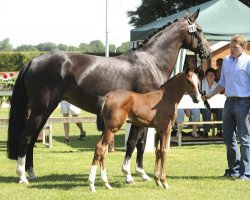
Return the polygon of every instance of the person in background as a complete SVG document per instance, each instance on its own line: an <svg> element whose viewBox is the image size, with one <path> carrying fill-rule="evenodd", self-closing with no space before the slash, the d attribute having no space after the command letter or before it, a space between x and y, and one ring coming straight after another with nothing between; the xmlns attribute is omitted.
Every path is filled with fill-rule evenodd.
<svg viewBox="0 0 250 200"><path fill-rule="evenodd" d="M220 79L222 66L223 60L222 58L218 58L216 61L216 72L215 81L218 83Z"/></svg>
<svg viewBox="0 0 250 200"><path fill-rule="evenodd" d="M215 81L218 83L220 79L222 66L223 60L222 58L218 58L216 61L216 74ZM219 93L221 94L225 94L225 91L223 90Z"/></svg>
<svg viewBox="0 0 250 200"><path fill-rule="evenodd" d="M183 127L180 127L182 122L184 122L184 117L185 113L186 115L189 119L189 121L196 121L196 122L200 121L200 110L198 109L178 109L177 112L177 116L176 120L178 128L179 128L181 131ZM197 125L193 124L195 125L192 125L192 137L197 138L201 137L200 136L197 131Z"/></svg>
<svg viewBox="0 0 250 200"><path fill-rule="evenodd" d="M70 103L66 101L61 101L60 103L61 111L63 115L63 117L69 117L69 114L70 112L73 117L77 117L80 113L81 112L80 108L77 107ZM64 123L64 129L65 135L64 142L67 144L69 144L69 123ZM80 129L80 133L79 140L84 140L86 135L86 133L83 129L82 123L76 123L77 127Z"/></svg>
<svg viewBox="0 0 250 200"><path fill-rule="evenodd" d="M205 94L210 94L211 91L215 89L218 84L216 83L215 79L216 71L212 68L207 68L207 70L205 72L205 77L202 81L202 85L201 89L207 93ZM200 111L202 115L203 121L211 121L211 115L212 113L216 114L216 118L218 121L222 121L222 117L223 109L213 109L203 108L205 109L200 109ZM210 131L210 124L204 124L203 127L204 130L203 137L207 138ZM222 137L222 126L221 124L217 124L217 135L218 137Z"/></svg>
<svg viewBox="0 0 250 200"><path fill-rule="evenodd" d="M216 88L206 95L202 96L202 100L206 100L212 98L216 94L225 89L225 95L227 96L224 107L223 116L223 140L227 149L227 153L228 169L225 170L224 177L236 178L236 180L250 180L250 132L248 128L249 124L250 106L250 56L245 53L245 50L247 46L247 40L245 36L241 35L235 35L231 38L230 47L230 54L223 61L220 80ZM237 142L237 138L240 144L240 154ZM236 133L238 137L236 138Z"/></svg>

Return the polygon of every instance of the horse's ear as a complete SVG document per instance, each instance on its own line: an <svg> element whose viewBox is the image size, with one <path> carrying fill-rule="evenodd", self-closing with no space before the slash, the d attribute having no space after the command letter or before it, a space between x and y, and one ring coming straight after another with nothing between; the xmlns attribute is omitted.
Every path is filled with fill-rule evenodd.
<svg viewBox="0 0 250 200"><path fill-rule="evenodd" d="M189 18L190 15L189 10L190 9L187 9L185 15L186 18Z"/></svg>
<svg viewBox="0 0 250 200"><path fill-rule="evenodd" d="M189 19L193 22L195 21L199 14L200 10L199 8Z"/></svg>

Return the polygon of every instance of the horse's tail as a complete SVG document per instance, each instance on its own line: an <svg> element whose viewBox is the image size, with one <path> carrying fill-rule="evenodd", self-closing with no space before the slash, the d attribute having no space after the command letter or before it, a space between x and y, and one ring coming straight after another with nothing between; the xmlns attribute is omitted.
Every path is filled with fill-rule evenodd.
<svg viewBox="0 0 250 200"><path fill-rule="evenodd" d="M17 160L18 158L18 153L20 137L20 133L21 131L24 127L26 122L27 114L27 108L28 100L27 95L25 90L24 79L24 75L29 66L30 66L31 62L27 65L27 66L23 67L19 73L15 84L14 87L10 103L9 123L8 130L7 152L8 158L11 159Z"/></svg>
<svg viewBox="0 0 250 200"><path fill-rule="evenodd" d="M105 96L103 97L99 97L98 102L98 109L97 120L96 122L98 131L104 131L105 127L103 119L103 111L105 103L107 99L107 97Z"/></svg>

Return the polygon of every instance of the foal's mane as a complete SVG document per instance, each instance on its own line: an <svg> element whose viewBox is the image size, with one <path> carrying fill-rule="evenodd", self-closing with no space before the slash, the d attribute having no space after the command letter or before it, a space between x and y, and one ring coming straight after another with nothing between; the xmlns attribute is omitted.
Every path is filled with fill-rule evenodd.
<svg viewBox="0 0 250 200"><path fill-rule="evenodd" d="M177 19L176 18L173 22L169 22L166 24L162 26L156 30L154 31L145 39L144 40L137 48L132 48L133 51L139 49L143 47L147 44L150 39L158 33L159 33L159 35L163 33L163 30L176 22L180 21Z"/></svg>
<svg viewBox="0 0 250 200"><path fill-rule="evenodd" d="M166 87L166 85L167 85L171 82L173 81L180 76L186 72L181 72L183 73L178 73L178 74L172 77L164 83L161 85L159 89L162 89Z"/></svg>

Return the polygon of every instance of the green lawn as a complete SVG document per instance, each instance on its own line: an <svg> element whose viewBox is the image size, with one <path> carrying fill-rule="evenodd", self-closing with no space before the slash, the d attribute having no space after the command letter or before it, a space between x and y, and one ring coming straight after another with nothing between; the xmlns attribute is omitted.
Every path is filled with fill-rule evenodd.
<svg viewBox="0 0 250 200"><path fill-rule="evenodd" d="M63 124L53 125L53 148L47 148L40 143L37 143L34 151L34 160L35 170L38 180L27 185L21 185L17 183L18 178L15 172L16 162L6 158L6 148L7 126L0 124L0 199L65 199L69 200L86 199L145 199L169 199L173 200L182 199L188 200L193 199L201 200L206 199L224 200L235 199L250 199L250 182L238 182L233 180L220 178L226 166L225 145L197 145L193 146L171 147L167 160L167 172L168 182L170 189L157 188L154 181L148 182L142 181L138 175L134 174L136 185L126 185L124 181L124 177L121 171L121 167L124 155L124 129L120 130L116 137L116 142L117 152L108 154L106 158L108 178L113 190L108 190L102 187L100 183L100 177L99 170L96 180L97 193L90 193L88 185L88 175L90 168L95 144L100 136L94 123L84 124L84 127L87 132L87 137L85 141L78 141L79 132L75 124L70 125L70 132L71 136L69 146L63 143ZM146 172L152 177L155 157L153 153L145 153L144 163ZM0 109L0 117L7 117L8 113L7 109ZM132 172L134 172L135 166L135 153L132 160ZM57 109L52 116L62 116ZM82 113L85 117L91 114Z"/></svg>

